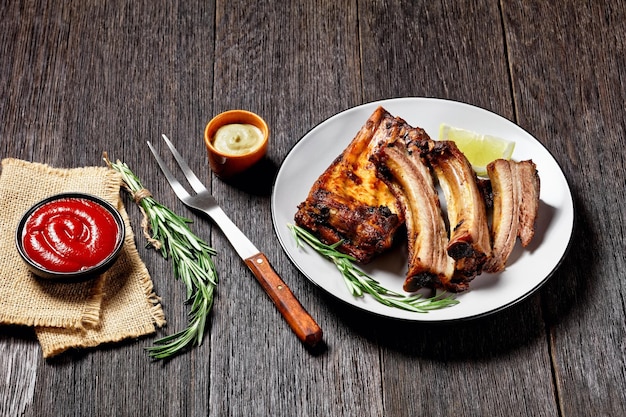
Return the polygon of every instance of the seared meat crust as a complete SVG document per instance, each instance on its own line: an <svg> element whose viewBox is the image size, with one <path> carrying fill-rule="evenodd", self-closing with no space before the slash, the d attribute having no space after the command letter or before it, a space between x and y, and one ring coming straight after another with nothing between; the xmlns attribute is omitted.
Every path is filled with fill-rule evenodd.
<svg viewBox="0 0 626 417"><path fill-rule="evenodd" d="M476 175L466 157L458 148L454 142L446 141L432 141L428 150L425 155L435 174L445 197L450 233L447 249L450 256L458 261L456 268L458 273L471 279L482 271L482 266L491 254L491 247L487 215L483 195L478 185Z"/></svg>
<svg viewBox="0 0 626 417"><path fill-rule="evenodd" d="M362 263L366 263L392 246L396 232L404 223L404 216L399 207L398 201L385 184L376 175L376 171L369 157L379 143L389 140L390 131L388 126L395 118L380 106L366 122L348 146L315 182L306 200L299 205L295 218L296 224L311 231L326 244L333 244L340 240L344 243L337 249L352 256Z"/></svg>

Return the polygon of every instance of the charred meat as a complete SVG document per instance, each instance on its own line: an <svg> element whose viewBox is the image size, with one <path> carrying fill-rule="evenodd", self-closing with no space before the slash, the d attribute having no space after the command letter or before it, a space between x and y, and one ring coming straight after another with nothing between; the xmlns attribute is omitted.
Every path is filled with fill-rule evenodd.
<svg viewBox="0 0 626 417"><path fill-rule="evenodd" d="M413 127L379 107L373 113L347 147L319 177L294 215L296 224L309 230L326 244L340 243L339 250L352 256L363 264L391 248L399 231L405 230L408 244L408 268L403 287L410 293L424 287L459 292L467 289L471 280L484 271L494 273L504 269L518 237L525 247L533 237L539 202L539 178L535 164L531 161L496 160L488 166L488 179L479 179L465 156L452 141L432 141L423 129ZM440 201L445 201L445 210L441 208ZM437 185L444 199L440 200Z"/></svg>
<svg viewBox="0 0 626 417"><path fill-rule="evenodd" d="M390 127L395 118L380 106L366 122L345 150L326 170L314 184L305 201L301 203L295 216L296 224L312 232L325 243L330 244L342 241L339 250L352 256L362 263L367 263L375 256L387 250L392 246L396 232L405 222L397 200L385 183L378 178L370 156L378 144L389 140L392 133Z"/></svg>

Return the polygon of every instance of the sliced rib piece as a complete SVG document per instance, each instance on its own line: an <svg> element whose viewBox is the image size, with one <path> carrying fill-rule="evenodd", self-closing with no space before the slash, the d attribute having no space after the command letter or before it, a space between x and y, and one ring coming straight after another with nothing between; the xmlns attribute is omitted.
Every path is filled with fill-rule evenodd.
<svg viewBox="0 0 626 417"><path fill-rule="evenodd" d="M447 246L448 254L457 261L456 267L458 275L465 276L469 280L482 272L482 266L490 255L491 251L490 239L488 222L483 195L477 184L476 175L466 157L458 148L454 142L448 141L431 141L425 156L434 171L445 198L450 232L449 242Z"/></svg>
<svg viewBox="0 0 626 417"><path fill-rule="evenodd" d="M371 157L378 170L380 178L384 180L400 202L405 215L408 243L408 270L403 287L405 291L412 292L424 287L441 288L451 291L461 291L467 287L452 282L455 262L446 252L447 241L447 233L431 171L420 155L420 149L429 138L423 130L405 127L400 118L394 127L398 129L392 140L382 143L378 151Z"/></svg>
<svg viewBox="0 0 626 417"><path fill-rule="evenodd" d="M540 183L535 164L531 161L518 162L500 159L488 164L487 169L491 184L493 199L492 242L492 256L485 266L485 270L492 273L499 272L503 270L519 236L523 246L527 246L534 235L534 225L538 210Z"/></svg>
<svg viewBox="0 0 626 417"><path fill-rule="evenodd" d="M374 112L347 147L322 174L312 187L305 201L301 203L295 216L296 224L307 229L328 245L341 240L342 244L338 249L354 257L362 263L367 263L375 256L385 251L392 246L397 229L403 224L404 219L396 198L385 184L376 175L376 171L369 159L373 150L379 143L387 141L391 132L389 128L395 118L380 106Z"/></svg>
<svg viewBox="0 0 626 417"><path fill-rule="evenodd" d="M518 236L523 247L527 247L534 236L535 230L535 224L538 212L540 191L540 180L536 166L531 160L517 162L517 172L519 181L522 187L521 197L522 201L520 209L520 226Z"/></svg>

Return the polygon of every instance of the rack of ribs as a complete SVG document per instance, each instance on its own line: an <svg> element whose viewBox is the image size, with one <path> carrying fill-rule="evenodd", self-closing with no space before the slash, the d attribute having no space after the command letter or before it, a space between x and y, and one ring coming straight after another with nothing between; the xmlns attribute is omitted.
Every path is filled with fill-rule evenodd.
<svg viewBox="0 0 626 417"><path fill-rule="evenodd" d="M478 179L467 158L452 141L433 141L424 130L410 125L379 107L369 118L345 150L332 163L313 185L305 201L301 203L295 216L296 224L309 230L323 242L330 245L340 242L339 250L352 256L363 264L391 248L400 230L406 231L408 254L408 268L403 287L406 292L413 292L424 287L459 292L466 290L473 279L484 271L494 273L504 269L518 237L525 248L533 237L539 199L539 178L534 162L497 160L488 165L488 179ZM441 189L447 207L442 211L437 186Z"/></svg>

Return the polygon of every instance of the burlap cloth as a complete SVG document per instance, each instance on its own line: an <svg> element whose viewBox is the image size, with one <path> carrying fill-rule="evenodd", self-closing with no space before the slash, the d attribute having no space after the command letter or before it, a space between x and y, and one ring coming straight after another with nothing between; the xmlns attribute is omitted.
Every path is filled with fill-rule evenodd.
<svg viewBox="0 0 626 417"><path fill-rule="evenodd" d="M150 276L136 249L133 233L120 197L121 176L112 169L105 167L88 167L72 169L57 169L46 165L9 158L2 160L2 171L0 175L0 324L34 326L44 357L51 357L72 348L84 348L154 333L157 327L165 324L164 314L158 298L154 292ZM29 272L19 255L15 246L15 230L23 213L35 203L51 195L63 192L85 192L103 198L118 208L126 223L125 245L117 261L109 270L93 280L77 283L60 283L38 279Z"/></svg>

